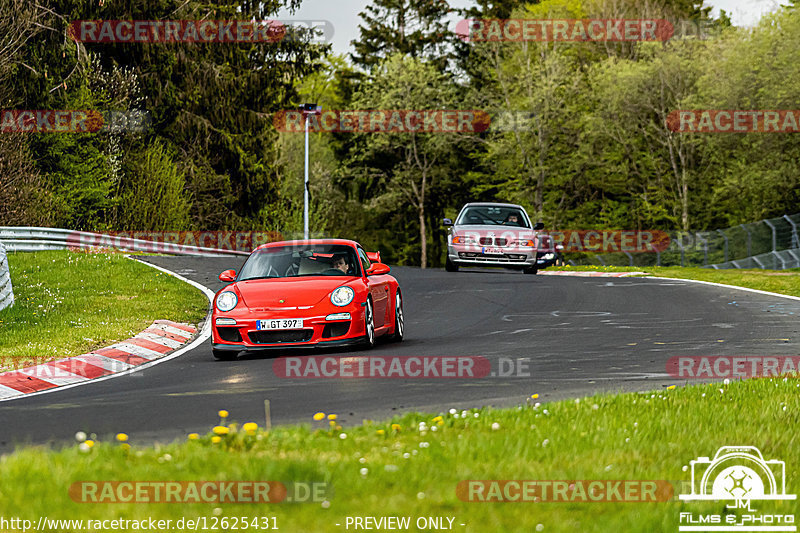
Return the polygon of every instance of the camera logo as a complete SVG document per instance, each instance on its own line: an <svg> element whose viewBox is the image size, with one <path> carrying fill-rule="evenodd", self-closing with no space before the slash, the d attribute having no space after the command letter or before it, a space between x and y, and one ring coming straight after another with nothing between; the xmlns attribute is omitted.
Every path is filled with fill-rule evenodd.
<svg viewBox="0 0 800 533"><path fill-rule="evenodd" d="M691 477L691 494L679 494L679 499L685 501L734 501L733 505L727 505L727 509L741 509L744 514L705 515L686 512L680 512L680 531L796 531L793 515L757 513L751 506L753 501L776 500L796 500L796 494L786 494L785 462L777 459L765 460L759 449L752 446L722 446L716 453L713 459L702 457L690 461Z"/></svg>

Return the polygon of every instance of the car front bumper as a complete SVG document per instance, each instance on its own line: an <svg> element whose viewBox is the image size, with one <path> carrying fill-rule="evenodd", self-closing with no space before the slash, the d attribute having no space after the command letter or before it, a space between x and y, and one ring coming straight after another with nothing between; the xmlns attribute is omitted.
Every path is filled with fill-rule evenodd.
<svg viewBox="0 0 800 533"><path fill-rule="evenodd" d="M487 254L473 246L460 246L449 244L448 249L448 257L451 262L460 266L492 266L518 269L527 268L546 268L556 263L558 257L556 253L547 251L536 252L532 249L509 248L503 250L504 254Z"/></svg>
<svg viewBox="0 0 800 533"><path fill-rule="evenodd" d="M307 316L297 312L273 311L263 312L251 311L245 315L242 311L236 316L228 314L214 313L212 320L212 348L221 351L254 352L286 348L306 348L344 346L358 344L366 337L364 308L360 303L336 309L336 313L350 313L350 319L340 320L326 320L326 315ZM303 318L303 328L280 330L257 330L257 320L291 319ZM234 325L217 325L217 318L233 318L238 322Z"/></svg>

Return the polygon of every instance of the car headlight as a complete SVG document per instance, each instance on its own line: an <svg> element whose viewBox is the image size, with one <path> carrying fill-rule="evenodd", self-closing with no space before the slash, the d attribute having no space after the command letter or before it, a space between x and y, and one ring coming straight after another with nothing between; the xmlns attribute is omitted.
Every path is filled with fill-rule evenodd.
<svg viewBox="0 0 800 533"><path fill-rule="evenodd" d="M455 244L477 244L476 240L473 238L469 236L453 236L452 239L452 243Z"/></svg>
<svg viewBox="0 0 800 533"><path fill-rule="evenodd" d="M218 296L216 303L217 308L221 311L226 312L231 310L237 305L238 301L236 294L230 291L225 291Z"/></svg>
<svg viewBox="0 0 800 533"><path fill-rule="evenodd" d="M341 286L334 290L331 294L330 299L333 304L340 307L347 305L352 301L354 297L354 293L353 289L347 286Z"/></svg>

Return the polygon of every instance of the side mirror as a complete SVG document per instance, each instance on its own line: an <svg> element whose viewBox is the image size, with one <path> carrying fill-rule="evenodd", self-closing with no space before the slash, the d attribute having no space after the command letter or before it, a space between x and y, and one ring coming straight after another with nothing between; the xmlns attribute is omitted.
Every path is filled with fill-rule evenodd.
<svg viewBox="0 0 800 533"><path fill-rule="evenodd" d="M368 259L372 262L380 263L381 261L380 252L365 252Z"/></svg>
<svg viewBox="0 0 800 533"><path fill-rule="evenodd" d="M227 270L222 272L219 276L219 280L222 282L226 282L226 283L235 281L236 275L236 271L231 269L232 270Z"/></svg>
<svg viewBox="0 0 800 533"><path fill-rule="evenodd" d="M443 221L443 225L447 227L449 226L453 226L453 224L452 220L448 218L444 218Z"/></svg>
<svg viewBox="0 0 800 533"><path fill-rule="evenodd" d="M536 231L544 229L544 227L545 227L543 222L538 222L534 225L533 229Z"/></svg>
<svg viewBox="0 0 800 533"><path fill-rule="evenodd" d="M375 275L381 275L390 273L390 268L388 265L381 263L372 263L366 272L368 276Z"/></svg>

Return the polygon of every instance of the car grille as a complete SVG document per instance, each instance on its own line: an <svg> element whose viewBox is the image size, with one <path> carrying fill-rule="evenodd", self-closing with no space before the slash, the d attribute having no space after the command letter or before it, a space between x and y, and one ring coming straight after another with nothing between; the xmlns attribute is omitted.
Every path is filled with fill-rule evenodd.
<svg viewBox="0 0 800 533"><path fill-rule="evenodd" d="M310 340L313 334L313 330L304 329L302 330L290 330L268 331L250 331L248 335L252 343L257 344L289 343L302 342Z"/></svg>
<svg viewBox="0 0 800 533"><path fill-rule="evenodd" d="M324 338L336 337L344 335L349 331L350 327L350 322L348 321L346 322L340 322L328 324L325 325L322 336Z"/></svg>
<svg viewBox="0 0 800 533"><path fill-rule="evenodd" d="M217 327L217 331L221 339L227 342L242 342L242 338L238 328L234 327Z"/></svg>
<svg viewBox="0 0 800 533"><path fill-rule="evenodd" d="M509 240L505 238L482 237L478 239L480 244L486 246L492 245L501 246L505 246L508 244Z"/></svg>
<svg viewBox="0 0 800 533"><path fill-rule="evenodd" d="M459 252L459 258L477 262L499 262L518 263L524 261L526 255L520 254L488 255L486 255L477 253Z"/></svg>

